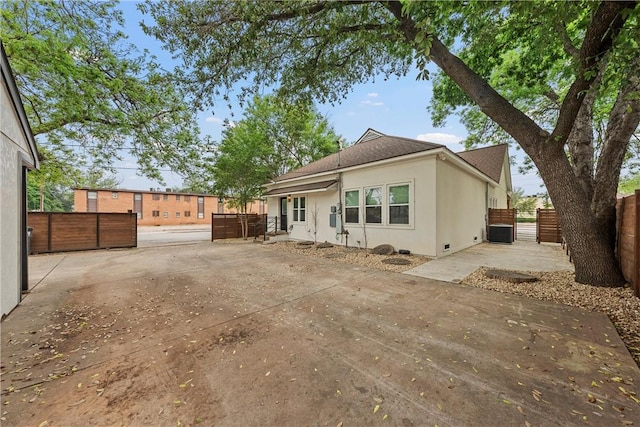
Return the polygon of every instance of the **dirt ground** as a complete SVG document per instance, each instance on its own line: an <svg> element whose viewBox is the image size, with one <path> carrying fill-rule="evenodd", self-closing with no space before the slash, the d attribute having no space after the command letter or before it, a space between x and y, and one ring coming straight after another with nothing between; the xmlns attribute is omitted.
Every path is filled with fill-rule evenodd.
<svg viewBox="0 0 640 427"><path fill-rule="evenodd" d="M37 287L2 324L2 424L14 426L200 425L251 426L487 425L640 425L639 372L606 316L560 305L477 289L282 252L268 246L200 243L170 247L80 253L38 257L32 264L50 265Z"/></svg>

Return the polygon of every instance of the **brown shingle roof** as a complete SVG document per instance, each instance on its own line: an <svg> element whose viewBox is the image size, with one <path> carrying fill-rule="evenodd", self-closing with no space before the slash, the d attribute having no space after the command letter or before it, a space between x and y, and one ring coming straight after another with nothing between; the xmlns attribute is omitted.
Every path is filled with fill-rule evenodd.
<svg viewBox="0 0 640 427"><path fill-rule="evenodd" d="M442 147L444 145L417 140L385 135L369 129L357 143L343 150L339 153L335 153L278 177L273 181L280 181L351 167L416 153Z"/></svg>
<svg viewBox="0 0 640 427"><path fill-rule="evenodd" d="M500 179L505 156L507 149L507 144L502 144L456 153L456 154L467 162L482 172L496 182L500 183Z"/></svg>

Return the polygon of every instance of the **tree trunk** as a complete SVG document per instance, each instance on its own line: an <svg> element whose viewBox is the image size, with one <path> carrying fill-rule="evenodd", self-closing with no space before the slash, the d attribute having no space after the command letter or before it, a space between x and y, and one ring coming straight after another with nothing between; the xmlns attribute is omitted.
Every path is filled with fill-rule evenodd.
<svg viewBox="0 0 640 427"><path fill-rule="evenodd" d="M601 227L590 208L590 204L579 183L575 180L573 171L564 152L563 147L550 144L543 144L544 149L531 158L538 168L547 188L558 214L564 236L570 248L574 263L577 282L606 287L622 286L625 282L618 266L613 248L608 242L607 235Z"/></svg>
<svg viewBox="0 0 640 427"><path fill-rule="evenodd" d="M640 91L640 79L639 74L636 70L629 78L621 89L610 113L603 146L598 160L594 182L594 189L591 201L591 209L594 213L600 228L607 233L606 237L611 247L615 248L616 237L615 222L616 215L615 211L617 190L621 168L632 136L640 121L640 99L633 94ZM640 68L640 59L636 59L634 65Z"/></svg>

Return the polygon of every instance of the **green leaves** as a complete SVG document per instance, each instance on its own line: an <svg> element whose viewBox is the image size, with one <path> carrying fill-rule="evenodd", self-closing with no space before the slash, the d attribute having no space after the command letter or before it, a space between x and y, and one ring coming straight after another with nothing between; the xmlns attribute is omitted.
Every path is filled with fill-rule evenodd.
<svg viewBox="0 0 640 427"><path fill-rule="evenodd" d="M72 2L44 1L37 2L15 1L4 4L0 14L0 29L9 59L13 69L33 131L42 149L48 149L54 158L62 157L70 151L76 160L72 166L93 165L107 170L126 153L136 158L144 175L161 180L158 168L167 167L184 174L204 148L194 118L195 111L187 106L184 94L178 91L174 82L145 54L138 53L134 46L127 43L124 35L118 28L123 22L122 13L115 9L116 2L76 1ZM69 174L69 169L61 171L61 175Z"/></svg>
<svg viewBox="0 0 640 427"><path fill-rule="evenodd" d="M234 125L228 124L223 136L223 140L218 146L212 170L214 184L214 192L222 196L232 196L242 205L258 197L261 193L263 184L280 175L325 156L336 150L338 137L328 123L309 103L288 101L271 96L254 98L245 111L243 119Z"/></svg>

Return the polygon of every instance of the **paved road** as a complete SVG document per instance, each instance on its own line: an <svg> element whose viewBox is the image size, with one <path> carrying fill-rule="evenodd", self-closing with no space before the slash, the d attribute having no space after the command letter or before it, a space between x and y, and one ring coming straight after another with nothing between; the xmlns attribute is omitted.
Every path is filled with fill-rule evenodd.
<svg viewBox="0 0 640 427"><path fill-rule="evenodd" d="M211 235L211 230L210 225L205 225L169 226L138 226L138 247L160 246L191 243L206 241L210 241Z"/></svg>

